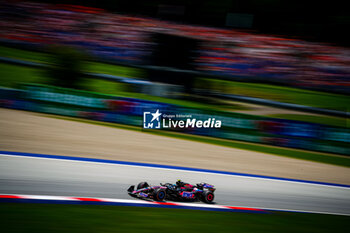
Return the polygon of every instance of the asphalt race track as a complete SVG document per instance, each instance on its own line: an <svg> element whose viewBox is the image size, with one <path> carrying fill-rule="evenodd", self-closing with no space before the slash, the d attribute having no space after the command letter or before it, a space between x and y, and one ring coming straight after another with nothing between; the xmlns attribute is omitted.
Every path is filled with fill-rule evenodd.
<svg viewBox="0 0 350 233"><path fill-rule="evenodd" d="M0 194L23 194L46 195L119 198L124 199L133 199L125 192L128 187L141 181L146 181L154 185L164 182L174 182L178 179L192 183L207 182L217 187L215 203L222 205L226 205L275 209L297 210L302 211L334 213L350 215L350 188L277 180L199 172L135 166L90 162L14 156L2 155L0 157Z"/></svg>

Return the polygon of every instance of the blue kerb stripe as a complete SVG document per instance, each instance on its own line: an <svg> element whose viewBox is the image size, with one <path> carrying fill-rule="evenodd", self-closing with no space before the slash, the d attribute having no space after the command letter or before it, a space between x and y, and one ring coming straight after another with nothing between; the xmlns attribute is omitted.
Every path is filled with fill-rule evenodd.
<svg viewBox="0 0 350 233"><path fill-rule="evenodd" d="M278 177L260 175L241 173L214 170L206 169L194 168L177 166L147 163L131 162L126 161L110 160L93 158L77 157L56 155L52 155L31 153L18 152L4 151L0 151L1 154L30 157L46 158L55 159L68 160L79 161L92 162L113 164L126 165L146 167L161 168L177 170L192 171L219 174L238 176L260 178L276 180L297 182L304 183L332 186L350 188L350 185L332 183L306 180L294 179Z"/></svg>

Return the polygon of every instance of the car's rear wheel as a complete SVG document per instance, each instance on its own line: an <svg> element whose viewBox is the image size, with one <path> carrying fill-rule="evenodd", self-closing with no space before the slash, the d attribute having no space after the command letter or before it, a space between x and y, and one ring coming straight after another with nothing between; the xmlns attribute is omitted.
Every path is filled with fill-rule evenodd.
<svg viewBox="0 0 350 233"><path fill-rule="evenodd" d="M163 201L165 199L166 195L166 191L163 189L158 189L154 191L153 195L153 199L156 201Z"/></svg>
<svg viewBox="0 0 350 233"><path fill-rule="evenodd" d="M140 189L149 187L148 183L146 182L141 182L137 185L137 189Z"/></svg>
<svg viewBox="0 0 350 233"><path fill-rule="evenodd" d="M213 192L209 191L205 191L204 193L203 191L202 197L202 201L206 203L212 203L214 199L214 197L215 197Z"/></svg>

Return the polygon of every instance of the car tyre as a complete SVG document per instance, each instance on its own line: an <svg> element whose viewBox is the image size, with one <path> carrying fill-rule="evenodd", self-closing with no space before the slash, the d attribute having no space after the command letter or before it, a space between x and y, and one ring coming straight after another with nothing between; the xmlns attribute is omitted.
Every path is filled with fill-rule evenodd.
<svg viewBox="0 0 350 233"><path fill-rule="evenodd" d="M206 203L212 203L214 199L215 196L213 192L209 191L204 191L202 195L202 201Z"/></svg>
<svg viewBox="0 0 350 233"><path fill-rule="evenodd" d="M164 200L166 196L166 191L163 189L156 189L153 194L153 199L156 201L164 201Z"/></svg>

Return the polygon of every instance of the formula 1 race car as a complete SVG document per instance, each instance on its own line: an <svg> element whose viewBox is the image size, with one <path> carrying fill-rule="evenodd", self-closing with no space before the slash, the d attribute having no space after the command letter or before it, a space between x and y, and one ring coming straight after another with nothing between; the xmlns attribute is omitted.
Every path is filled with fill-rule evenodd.
<svg viewBox="0 0 350 233"><path fill-rule="evenodd" d="M179 180L175 184L167 183L164 184L160 183L160 186L151 186L146 182L142 182L138 184L136 190L134 185L130 186L128 190L128 194L134 197L141 198L152 199L156 201L172 200L173 201L202 201L206 203L212 203L214 199L214 194L215 190L214 186L206 183L199 183L195 185L192 185L188 183L185 183Z"/></svg>

